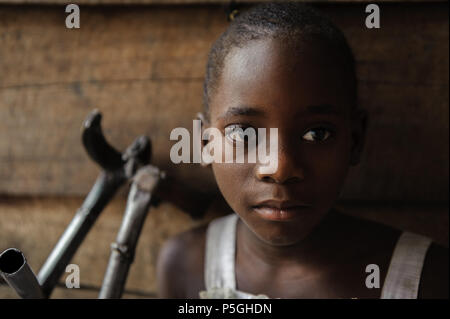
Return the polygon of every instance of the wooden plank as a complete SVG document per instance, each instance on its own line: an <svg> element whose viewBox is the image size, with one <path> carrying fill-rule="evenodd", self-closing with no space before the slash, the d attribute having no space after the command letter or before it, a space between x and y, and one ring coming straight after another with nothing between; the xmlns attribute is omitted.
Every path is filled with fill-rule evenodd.
<svg viewBox="0 0 450 319"><path fill-rule="evenodd" d="M441 200L446 198L448 189L448 133L448 87L433 87L401 86L405 96L397 96L399 88L388 85L361 85L361 102L370 112L369 133L363 158L359 167L354 168L343 194L346 198L392 200L400 198L410 200ZM98 173L98 169L89 159L80 142L80 124L89 109L78 107L75 94L46 87L41 89L15 90L16 99L27 99L27 95L33 95L38 104L45 105L45 101L66 99L67 104L54 106L51 113L42 113L31 105L11 106L20 125L6 125L0 128L0 132L10 138L0 140L0 186L4 192L12 193L51 194L85 194ZM161 112L164 101L157 101L157 96L152 100L155 112L124 112L133 107L126 96L133 95L144 100L153 87L153 83L139 83L135 84L120 84L106 85L106 92L115 92L119 98L113 100L101 98L102 92L87 85L80 86L88 98L97 96L98 108L104 112L105 135L118 149L123 150L137 135L146 134L152 137L154 153L153 163L175 175L196 179L199 187L203 180L197 177L208 177L209 185L213 184L208 171L195 164L171 165L169 155L171 144L169 138L171 129L175 127L192 127L191 121L197 110L193 109L183 118L170 116L183 108L183 102L196 106L188 100L193 96L172 94L173 101L166 107L166 112ZM166 87L168 91L179 92L201 92L201 83L191 83L192 90L185 91L186 84L171 83L164 86L155 83L162 90L154 90L160 93ZM401 105L405 108L391 110L387 118L385 111L387 105ZM410 117L405 124L405 109L411 109ZM72 110L70 119L65 118L66 110ZM374 95L380 96L375 100L364 97ZM45 123L45 130L40 130L41 123ZM433 124L424 126L422 121ZM427 157L421 154L434 154Z"/></svg>
<svg viewBox="0 0 450 319"><path fill-rule="evenodd" d="M92 8L83 13L83 26L78 30L67 30L62 22L63 14L57 9L26 7L13 7L0 10L0 39L3 43L2 58L0 68L5 76L0 79L0 87L23 86L63 83L107 81L122 81L129 80L203 78L207 52L214 38L221 30L224 25L220 10L211 11L206 8L188 8L181 10L144 8L140 10L125 8Z"/></svg>
<svg viewBox="0 0 450 319"><path fill-rule="evenodd" d="M23 197L1 197L0 202L0 251L12 247L22 250L34 272L38 273L40 268L82 202L81 198ZM138 243L135 260L132 265L126 285L126 298L153 298L156 294L155 269L158 252L165 241L177 233L208 222L225 213L211 208L203 219L194 221L181 211L167 203L163 203L158 207L151 210L147 218ZM114 240L121 222L126 201L117 197L105 210L89 233L71 262L80 266L80 289L65 289L65 277L64 273L52 298L96 298L103 279L110 252L110 243ZM385 224L395 228L412 231L430 237L440 244L448 247L448 204L407 205L403 204L385 204L366 202L340 202L337 206L343 213ZM15 295L9 288L0 286L0 298L15 298Z"/></svg>
<svg viewBox="0 0 450 319"><path fill-rule="evenodd" d="M154 163L174 175L186 180L189 185L204 190L217 191L211 172L192 164L174 165L169 162L170 132L175 127L191 128L194 114L201 110L202 82L207 53L213 41L226 27L223 11L217 7L91 7L83 11L83 27L78 30L67 30L63 25L64 12L54 7L13 6L0 9L0 113L0 193L15 194L37 194L84 195L90 188L99 169L90 162L81 146L79 129L83 120L91 109L98 108L103 112L105 134L114 146L122 150L138 135L147 134L152 138L154 149ZM448 200L448 4L411 5L387 4L383 7L382 29L366 30L361 19L361 5L349 4L344 6L325 5L319 7L341 26L354 49L357 61L361 103L370 113L370 129L363 161L359 167L353 169L343 193L343 199L400 200Z"/></svg>
<svg viewBox="0 0 450 319"><path fill-rule="evenodd" d="M0 80L0 88L38 86L45 84L68 83L75 85L79 82L115 81L159 79L202 79L208 50L214 40L226 26L222 11L208 7L176 9L152 8L134 9L90 8L83 14L83 27L78 30L67 30L61 22L61 13L56 9L27 7L15 7L0 11L0 39L5 44L0 65L3 76ZM420 6L406 9L407 14L400 15L401 9L394 6L383 11L383 27L379 30L366 30L360 20L359 7L322 8L345 30L360 66L361 80L429 84L448 83L448 74L441 69L448 66L447 52L448 48L448 20L443 10L439 11L431 6Z"/></svg>

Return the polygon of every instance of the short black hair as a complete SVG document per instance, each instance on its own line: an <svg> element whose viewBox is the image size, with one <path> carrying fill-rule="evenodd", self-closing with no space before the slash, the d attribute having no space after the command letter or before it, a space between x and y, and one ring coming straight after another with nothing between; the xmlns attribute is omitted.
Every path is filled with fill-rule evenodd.
<svg viewBox="0 0 450 319"><path fill-rule="evenodd" d="M300 3L279 2L277 3L266 3L254 6L246 11L238 14L232 21L227 29L215 42L209 52L203 89L203 103L205 116L209 119L209 107L211 96L215 91L222 72L226 56L235 47L243 47L250 41L264 39L283 39L295 44L303 43L308 39L322 40L331 45L344 57L345 67L348 72L353 98L352 108L356 106L357 89L355 65L353 53L343 33L326 17L311 7Z"/></svg>

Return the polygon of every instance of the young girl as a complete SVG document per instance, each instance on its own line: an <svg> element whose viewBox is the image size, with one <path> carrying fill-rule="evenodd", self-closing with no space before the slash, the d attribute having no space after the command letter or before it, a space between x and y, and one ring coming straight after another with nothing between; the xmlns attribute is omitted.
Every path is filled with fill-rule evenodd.
<svg viewBox="0 0 450 319"><path fill-rule="evenodd" d="M432 243L428 238L340 214L333 206L343 186L349 168L359 162L365 136L366 114L356 103L357 88L353 55L342 33L329 21L311 8L295 3L261 4L237 16L214 45L209 55L204 88L204 104L203 123L205 128L214 127L221 131L227 143L248 142L239 129L278 128L278 167L275 172L263 173L260 169L262 163L212 163L211 167L222 195L232 210L231 214L215 220L208 225L185 232L169 240L161 252L157 268L158 290L162 298L448 298L448 251Z"/></svg>

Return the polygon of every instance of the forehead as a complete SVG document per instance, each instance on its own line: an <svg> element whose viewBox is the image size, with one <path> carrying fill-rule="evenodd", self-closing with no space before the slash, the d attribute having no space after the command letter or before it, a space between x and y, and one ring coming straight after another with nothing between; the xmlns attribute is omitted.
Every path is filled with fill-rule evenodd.
<svg viewBox="0 0 450 319"><path fill-rule="evenodd" d="M241 48L233 48L225 59L222 72L216 92L211 100L211 118L218 116L228 108L235 107L239 104L250 105L264 105L268 111L273 110L290 113L296 111L301 111L311 105L333 105L341 111L349 109L350 98L346 74L342 66L343 60L338 54L332 52L325 44L306 42L300 45L293 46L286 41L271 39L252 41Z"/></svg>

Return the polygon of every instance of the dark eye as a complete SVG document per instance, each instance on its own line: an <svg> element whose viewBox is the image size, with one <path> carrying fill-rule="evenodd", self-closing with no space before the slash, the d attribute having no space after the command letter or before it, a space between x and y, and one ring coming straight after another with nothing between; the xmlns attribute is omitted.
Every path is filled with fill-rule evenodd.
<svg viewBox="0 0 450 319"><path fill-rule="evenodd" d="M310 142L317 142L324 141L330 137L331 135L331 131L326 128L321 127L317 128L311 129L304 134L302 138L307 141Z"/></svg>
<svg viewBox="0 0 450 319"><path fill-rule="evenodd" d="M226 127L225 128L225 137L229 139L231 142L244 143L253 140L256 136L256 132L254 128L252 127L245 127L242 125L237 124L233 124Z"/></svg>

